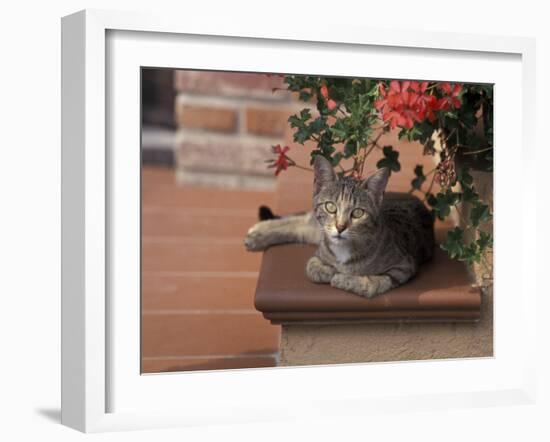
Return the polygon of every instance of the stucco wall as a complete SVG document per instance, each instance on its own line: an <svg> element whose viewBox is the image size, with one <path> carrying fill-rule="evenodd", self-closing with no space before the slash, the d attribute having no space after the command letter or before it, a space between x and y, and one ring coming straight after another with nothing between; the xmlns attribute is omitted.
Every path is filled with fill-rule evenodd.
<svg viewBox="0 0 550 442"><path fill-rule="evenodd" d="M319 325L282 325L282 332L279 365L285 366L294 365L309 365L339 363L395 361L471 357L489 357L493 355L493 304L492 287L483 291L482 298L481 319L474 323L398 323Z"/></svg>

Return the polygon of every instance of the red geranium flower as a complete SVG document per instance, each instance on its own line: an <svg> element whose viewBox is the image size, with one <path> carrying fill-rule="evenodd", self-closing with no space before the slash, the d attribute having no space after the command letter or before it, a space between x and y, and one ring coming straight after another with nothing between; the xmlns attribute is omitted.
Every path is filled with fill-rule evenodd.
<svg viewBox="0 0 550 442"><path fill-rule="evenodd" d="M434 110L437 110L438 100L434 95L427 94L423 94L419 96L417 103L418 110L418 114L421 120L428 118L432 122L434 122L436 118Z"/></svg>
<svg viewBox="0 0 550 442"><path fill-rule="evenodd" d="M324 101L328 100L329 95L328 91L328 87L324 84L323 84L320 89L321 96L326 100Z"/></svg>
<svg viewBox="0 0 550 442"><path fill-rule="evenodd" d="M275 167L275 175L277 176L282 170L286 170L288 168L289 164L286 154L289 150L288 146L281 147L280 145L272 146L273 152L279 156L274 160L270 160L271 164L269 167Z"/></svg>
<svg viewBox="0 0 550 442"><path fill-rule="evenodd" d="M337 104L335 100L331 99L330 100L328 87L324 84L320 87L320 94L324 101L329 111L331 111L337 108Z"/></svg>
<svg viewBox="0 0 550 442"><path fill-rule="evenodd" d="M436 119L435 111L440 110L446 110L452 107L457 108L461 106L461 102L458 97L461 91L461 85L457 84L442 83L439 87L445 96L438 100L433 93L428 93L428 82L406 81L391 80L388 91L384 83L380 83L379 89L380 93L380 97L374 104L375 108L380 112L382 120L389 124L390 128L394 129L398 126L409 129L413 127L415 123L420 123L426 119L432 122Z"/></svg>
<svg viewBox="0 0 550 442"><path fill-rule="evenodd" d="M424 94L427 89L428 85L428 82L423 82L411 81L409 85L409 88L415 92Z"/></svg>
<svg viewBox="0 0 550 442"><path fill-rule="evenodd" d="M437 106L439 110L447 110L452 107L456 109L460 108L461 104L461 101L458 97L463 87L459 84L451 84L446 82L439 85L439 89L443 92L444 96L438 100Z"/></svg>
<svg viewBox="0 0 550 442"><path fill-rule="evenodd" d="M375 102L375 108L380 111L383 121L389 122L391 130L398 126L411 129L415 122L420 122L425 118L428 113L427 106L433 102L429 95L424 94L428 84L408 81L400 82L392 79L388 92L383 84L380 85L380 95L383 97Z"/></svg>

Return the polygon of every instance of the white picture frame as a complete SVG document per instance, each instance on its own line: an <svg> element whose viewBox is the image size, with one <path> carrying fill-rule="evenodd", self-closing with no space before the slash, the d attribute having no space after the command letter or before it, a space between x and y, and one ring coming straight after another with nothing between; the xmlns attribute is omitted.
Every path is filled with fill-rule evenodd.
<svg viewBox="0 0 550 442"><path fill-rule="evenodd" d="M535 345L536 289L534 279L523 277L504 285L508 267L506 247L518 254L525 264L527 254L534 256L534 229L529 229L529 220L535 219L535 192L497 180L500 173L515 164L505 150L496 154L495 282L496 286L495 327L510 348L497 345L495 358L472 361L464 360L424 363L357 364L331 367L242 370L220 373L194 373L146 376L117 370L131 360L123 370L135 369L136 345L139 341L139 314L131 304L125 317L115 303L134 302L131 298L110 299L114 288L134 296L135 287L113 284L111 269L121 249L111 246L123 236L112 217L125 188L118 186L118 168L126 153L112 154L110 143L117 143L117 133L107 131L106 121L117 120L117 110L109 107L110 82L118 80L109 67L117 56L130 68L139 66L140 58L135 56L136 35L144 46L150 39L152 45L180 44L187 36L202 45L201 39L215 38L222 47L225 39L232 39L238 49L258 51L262 44L292 46L298 54L305 50L330 50L336 58L339 53L354 54L354 50L398 51L397 57L406 57L409 50L433 57L432 69L437 73L437 58L455 54L483 65L490 56L511 60L510 78L517 88L514 98L522 114L519 127L510 130L509 141L499 137L497 124L494 136L504 144L515 141L521 144L522 174L527 174L534 149L535 47L533 39L408 31L392 32L368 28L342 28L326 30L310 24L293 29L256 22L234 27L229 21L222 25L204 20L187 20L184 25L178 18L150 14L87 10L62 18L62 423L85 432L256 421L305 417L363 415L382 409L388 412L417 408L432 409L535 403ZM506 242L502 233L506 207L498 203L498 192L514 194L524 203L518 224L522 241ZM407 379L414 375L417 389L396 383L393 390L365 390L352 383L368 371L383 388L385 375ZM148 408L146 403L127 406L137 400L131 393L138 390L150 404L149 395L164 398L169 406ZM520 295L521 314L511 318L506 294L515 289ZM315 392L316 382L346 378L339 387ZM303 398L275 394L287 385L302 387ZM238 71L240 61L221 58L216 67ZM417 78L425 68L411 61L408 78ZM109 43L109 37L120 35L124 53ZM272 383L270 404L260 402L268 385ZM168 390L187 392L176 396L181 406L175 407ZM125 130L132 132L137 122L130 112ZM452 392L447 388L449 375L460 372L462 377L454 379ZM511 319L518 321L518 335L508 333ZM238 387L245 392L238 401L233 400ZM276 71L266 58L265 72ZM118 339L130 344L121 352ZM126 212L139 217L131 204ZM164 66L183 67L177 60ZM119 333L119 321L128 333ZM193 67L214 68L211 63ZM524 263L520 274L529 272ZM482 71L475 78L487 78ZM495 113L499 112L497 92ZM136 89L133 110L139 94ZM226 384L236 383L234 391ZM482 384L491 377L494 382ZM128 183L134 175L126 175ZM476 376L483 371L485 378ZM491 376L498 371L502 376Z"/></svg>

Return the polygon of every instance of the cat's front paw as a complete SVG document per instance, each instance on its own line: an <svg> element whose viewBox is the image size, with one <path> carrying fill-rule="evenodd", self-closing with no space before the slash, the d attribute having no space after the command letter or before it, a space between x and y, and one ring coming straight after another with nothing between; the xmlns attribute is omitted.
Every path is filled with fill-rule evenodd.
<svg viewBox="0 0 550 442"><path fill-rule="evenodd" d="M310 258L306 266L306 274L312 282L321 284L330 282L336 271L334 268L323 263L317 256L312 256L314 257Z"/></svg>
<svg viewBox="0 0 550 442"><path fill-rule="evenodd" d="M248 251L262 251L269 247L268 243L267 230L265 227L265 222L259 222L250 228L247 233L244 240L244 245Z"/></svg>
<svg viewBox="0 0 550 442"><path fill-rule="evenodd" d="M343 290L353 292L354 284L352 280L354 278L353 276L340 273L335 273L332 277L330 281L331 286Z"/></svg>
<svg viewBox="0 0 550 442"><path fill-rule="evenodd" d="M332 287L347 291L364 297L371 298L380 293L378 290L378 285L368 277L362 277L337 273L332 278L330 282Z"/></svg>

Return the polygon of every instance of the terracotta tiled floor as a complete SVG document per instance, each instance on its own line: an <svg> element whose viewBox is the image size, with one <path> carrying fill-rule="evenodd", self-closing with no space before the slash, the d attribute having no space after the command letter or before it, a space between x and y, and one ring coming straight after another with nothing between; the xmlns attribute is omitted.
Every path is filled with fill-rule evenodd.
<svg viewBox="0 0 550 442"><path fill-rule="evenodd" d="M247 253L241 243L247 228L256 221L257 209L260 204L274 205L275 193L219 189L176 185L173 170L165 168L144 167L142 180L142 373L157 372L275 366L279 342L279 327L270 325L254 308L253 299L262 254Z"/></svg>

